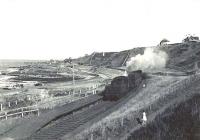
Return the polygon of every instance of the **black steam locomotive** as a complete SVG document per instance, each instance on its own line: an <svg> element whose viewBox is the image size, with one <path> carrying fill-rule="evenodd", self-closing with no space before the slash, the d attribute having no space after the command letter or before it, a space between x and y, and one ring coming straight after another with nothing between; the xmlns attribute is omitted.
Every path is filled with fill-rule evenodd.
<svg viewBox="0 0 200 140"><path fill-rule="evenodd" d="M102 93L103 97L103 100L117 100L121 98L127 94L130 91L137 88L140 84L144 78L144 75L141 70L137 70L129 73L128 76L123 76L115 77L111 82L111 84L107 85Z"/></svg>

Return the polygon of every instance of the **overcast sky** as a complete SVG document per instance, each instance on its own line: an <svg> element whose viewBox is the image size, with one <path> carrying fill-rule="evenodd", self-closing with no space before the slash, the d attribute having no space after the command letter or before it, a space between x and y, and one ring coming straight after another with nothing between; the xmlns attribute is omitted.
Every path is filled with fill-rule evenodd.
<svg viewBox="0 0 200 140"><path fill-rule="evenodd" d="M133 47L157 45L161 39L166 38L172 42L180 42L184 38L186 34L194 34L198 36L200 35L200 0L0 0L0 59L63 59L69 57L76 57L91 53L95 51L118 51L133 48Z"/></svg>

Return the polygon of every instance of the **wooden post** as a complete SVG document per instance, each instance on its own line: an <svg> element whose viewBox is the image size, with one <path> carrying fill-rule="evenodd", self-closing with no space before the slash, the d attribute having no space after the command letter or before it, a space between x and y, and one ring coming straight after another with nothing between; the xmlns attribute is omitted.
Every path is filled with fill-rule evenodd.
<svg viewBox="0 0 200 140"><path fill-rule="evenodd" d="M7 121L7 112L5 112L5 118Z"/></svg>
<svg viewBox="0 0 200 140"><path fill-rule="evenodd" d="M74 64L72 64L73 66L72 71L73 69L72 73L73 71L73 88L75 85L75 79L74 68Z"/></svg>
<svg viewBox="0 0 200 140"><path fill-rule="evenodd" d="M89 140L93 140L93 134L91 134L91 139Z"/></svg>
<svg viewBox="0 0 200 140"><path fill-rule="evenodd" d="M15 103L17 106L18 103L16 99Z"/></svg>
<svg viewBox="0 0 200 140"><path fill-rule="evenodd" d="M9 101L8 104L9 109L11 106Z"/></svg>
<svg viewBox="0 0 200 140"><path fill-rule="evenodd" d="M124 122L124 118L122 116L121 121L121 126L123 126Z"/></svg>
<svg viewBox="0 0 200 140"><path fill-rule="evenodd" d="M0 111L2 111L3 110L2 103L0 105Z"/></svg>
<svg viewBox="0 0 200 140"><path fill-rule="evenodd" d="M39 116L39 108L38 111L37 115Z"/></svg>
<svg viewBox="0 0 200 140"><path fill-rule="evenodd" d="M21 117L25 116L24 115L23 112L23 108L21 108Z"/></svg>
<svg viewBox="0 0 200 140"><path fill-rule="evenodd" d="M80 93L81 95L81 91L80 89Z"/></svg>
<svg viewBox="0 0 200 140"><path fill-rule="evenodd" d="M106 127L102 126L102 135L104 139L105 132L105 128Z"/></svg>

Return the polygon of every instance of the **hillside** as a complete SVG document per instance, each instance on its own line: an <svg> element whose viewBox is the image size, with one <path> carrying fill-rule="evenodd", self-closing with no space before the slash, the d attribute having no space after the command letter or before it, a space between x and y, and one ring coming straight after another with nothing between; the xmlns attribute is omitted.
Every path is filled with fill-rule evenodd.
<svg viewBox="0 0 200 140"><path fill-rule="evenodd" d="M128 139L129 140L134 140L132 139L139 140L159 140L157 139L167 140L171 139L172 140L199 140L200 137L199 132L200 134L200 130L199 123L200 125L199 112L199 107L200 95L196 94L191 97L185 101L183 101L179 104L172 107L167 108L164 112L156 116L156 118L150 123L145 127L142 127L138 130L133 133Z"/></svg>
<svg viewBox="0 0 200 140"><path fill-rule="evenodd" d="M92 137L95 139L114 139L116 140L121 139L151 140L172 139L183 140L198 139L199 127L196 125L199 124L199 109L197 109L199 105L199 76L198 70L200 66L200 42L188 42L184 43L169 44L162 46L156 46L157 50L161 50L167 54L167 62L165 68L159 69L157 72L147 71L149 78L145 80L146 86L139 91L138 94L127 99L126 102L117 107L115 111L104 118L99 119L94 119L93 122L84 125L83 127L87 129L81 131L77 130L75 139L80 140L90 139ZM105 57L102 53L98 53L88 56L86 61L85 57L76 60L86 65L103 66L114 68L125 68L125 63L141 53L140 58L145 52L146 48L134 48L134 49L118 52L110 53ZM142 111L145 111L148 115L148 123L144 126L137 123L137 118L141 118ZM134 91L130 92L133 96Z"/></svg>
<svg viewBox="0 0 200 140"><path fill-rule="evenodd" d="M103 53L101 52L97 52L90 55L79 58L76 61L83 64L88 65L100 66L115 67L119 67L124 66L126 62L129 58L138 54L142 54L143 53L145 48L143 47L141 48L136 48L129 50L127 50L119 52L105 52L103 57Z"/></svg>
<svg viewBox="0 0 200 140"><path fill-rule="evenodd" d="M200 43L198 42L187 42L185 43L181 43L171 44L165 45L159 48L167 53L169 58L168 59L167 67L172 67L176 69L183 68L181 69L192 70L194 67L197 61L199 66L200 64ZM119 52L110 52L104 53L104 57L102 52L100 53L95 53L76 59L76 62L87 65L101 66L114 67L120 67L125 66L127 61L132 57L134 57L139 54L143 54L145 49L145 47L137 47L139 48L134 48L132 49ZM157 47L158 46L154 46L153 48Z"/></svg>

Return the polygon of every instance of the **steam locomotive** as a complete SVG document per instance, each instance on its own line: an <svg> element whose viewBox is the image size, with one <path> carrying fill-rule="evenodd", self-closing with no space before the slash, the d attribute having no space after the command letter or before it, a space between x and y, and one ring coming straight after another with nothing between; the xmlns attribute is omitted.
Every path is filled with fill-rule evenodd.
<svg viewBox="0 0 200 140"><path fill-rule="evenodd" d="M123 76L115 77L111 82L111 84L107 85L102 93L103 97L103 100L109 100L114 101L112 100L117 100L123 97L130 91L137 88L140 84L144 78L144 75L142 71L140 70L136 70L138 71L133 71L128 74L128 76Z"/></svg>

